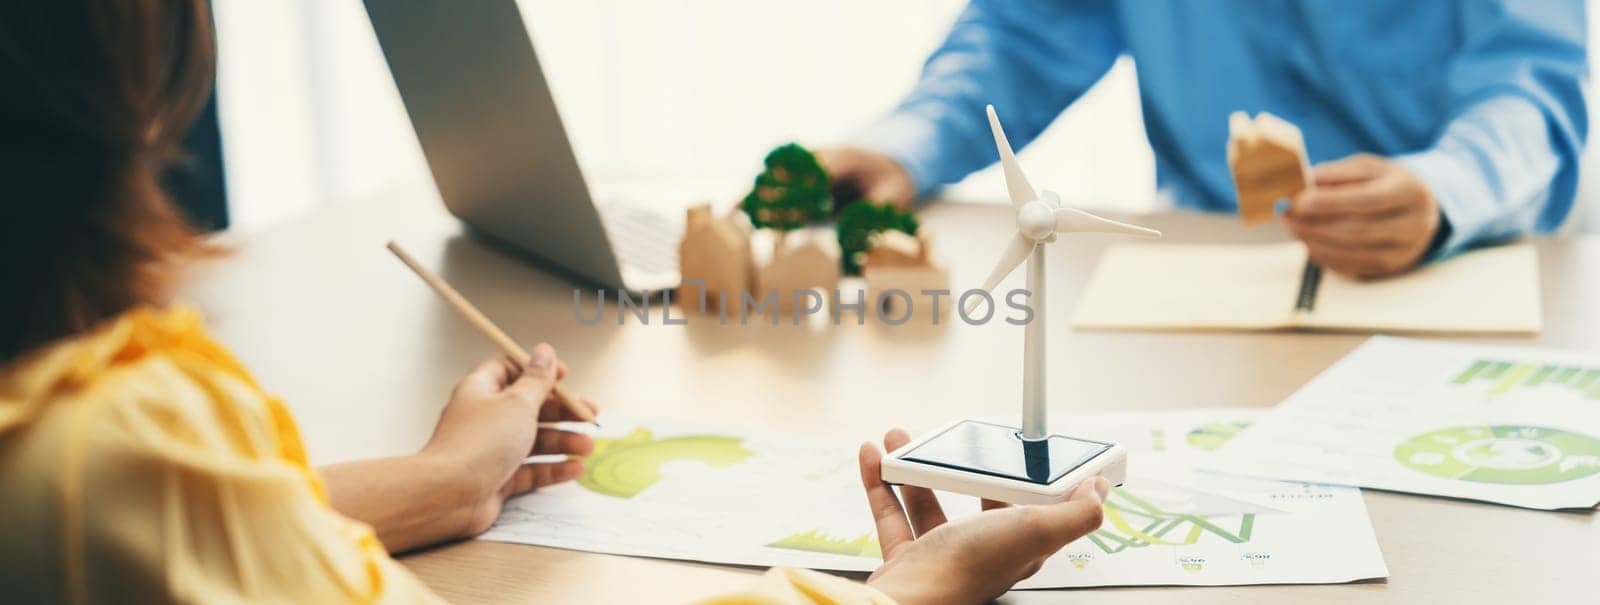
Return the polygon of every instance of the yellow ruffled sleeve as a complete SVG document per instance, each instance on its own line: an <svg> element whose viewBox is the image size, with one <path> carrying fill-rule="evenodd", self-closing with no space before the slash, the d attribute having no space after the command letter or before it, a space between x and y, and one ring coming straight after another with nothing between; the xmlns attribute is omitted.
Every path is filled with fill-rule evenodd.
<svg viewBox="0 0 1600 605"><path fill-rule="evenodd" d="M761 577L757 583L747 589L701 601L698 605L893 605L894 601L880 592L866 585L811 570L779 567L771 569Z"/></svg>
<svg viewBox="0 0 1600 605"><path fill-rule="evenodd" d="M0 489L11 510L0 516L0 585L21 602L140 602L387 603L439 602L438 598L387 554L371 529L330 509L320 479L308 464L292 419L280 402L262 392L238 363L206 335L195 313L179 310L136 310L93 332L44 351L0 371Z"/></svg>

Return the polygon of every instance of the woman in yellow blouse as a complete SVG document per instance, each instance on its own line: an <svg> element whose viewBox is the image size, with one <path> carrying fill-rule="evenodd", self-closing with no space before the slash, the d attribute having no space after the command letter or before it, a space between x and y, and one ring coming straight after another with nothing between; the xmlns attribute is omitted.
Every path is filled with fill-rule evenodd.
<svg viewBox="0 0 1600 605"><path fill-rule="evenodd" d="M586 435L537 430L538 421L567 419L562 405L544 405L566 370L548 345L536 346L525 369L504 358L487 359L457 384L426 447L415 455L310 468L293 419L205 329L197 312L167 300L171 285L193 260L219 254L187 228L161 191L155 176L175 158L176 142L209 90L213 51L205 0L56 0L0 4L0 216L0 482L0 599L9 602L433 602L437 598L389 554L480 533L495 520L506 497L579 476L583 464L521 465L528 453L587 454L594 444ZM1098 526L1104 482L1087 485L1062 505L997 509L949 524L928 491L904 488L899 497L878 479L879 448L868 444L861 451L862 474L887 561L864 585L803 570L774 570L753 588L716 601L766 603L981 602L1036 570L1044 557ZM892 431L884 444L893 448L907 437Z"/></svg>

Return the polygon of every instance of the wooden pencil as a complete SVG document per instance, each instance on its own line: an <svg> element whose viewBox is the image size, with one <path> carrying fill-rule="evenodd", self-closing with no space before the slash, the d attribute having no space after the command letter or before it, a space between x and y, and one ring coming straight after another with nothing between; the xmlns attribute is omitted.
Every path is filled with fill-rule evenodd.
<svg viewBox="0 0 1600 605"><path fill-rule="evenodd" d="M478 331L524 368L530 359L530 354L490 320L474 305L445 281L419 263L395 242L389 241L386 247L425 282ZM558 381L551 391L555 399L570 410L580 421L598 424L592 411L577 398L572 395Z"/></svg>

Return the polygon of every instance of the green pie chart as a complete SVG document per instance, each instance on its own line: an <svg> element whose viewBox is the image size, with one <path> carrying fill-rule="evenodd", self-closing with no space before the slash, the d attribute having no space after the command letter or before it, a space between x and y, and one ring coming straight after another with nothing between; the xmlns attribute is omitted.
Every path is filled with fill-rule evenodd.
<svg viewBox="0 0 1600 605"><path fill-rule="evenodd" d="M1395 449L1394 456L1403 466L1438 477L1483 483L1535 485L1556 483L1584 478L1600 473L1600 439L1584 434L1544 427L1517 425L1480 425L1448 428L1419 435L1401 443Z"/></svg>

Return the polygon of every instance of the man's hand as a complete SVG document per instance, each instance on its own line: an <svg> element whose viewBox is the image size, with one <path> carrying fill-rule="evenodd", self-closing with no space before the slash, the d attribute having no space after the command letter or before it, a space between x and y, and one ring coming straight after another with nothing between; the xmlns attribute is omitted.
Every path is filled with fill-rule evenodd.
<svg viewBox="0 0 1600 605"><path fill-rule="evenodd" d="M1360 154L1315 166L1312 171L1315 185L1297 199L1283 219L1289 230L1306 244L1312 261L1332 271L1355 278L1373 278L1393 275L1415 267L1429 250L1441 226L1440 210L1428 187L1416 176L1398 164L1377 156Z"/></svg>
<svg viewBox="0 0 1600 605"><path fill-rule="evenodd" d="M881 153L856 147L819 149L815 155L829 174L836 198L850 198L856 196L878 203L890 203L901 210L909 207L916 193L915 186L908 172L894 159ZM840 199L845 203L853 199Z"/></svg>

